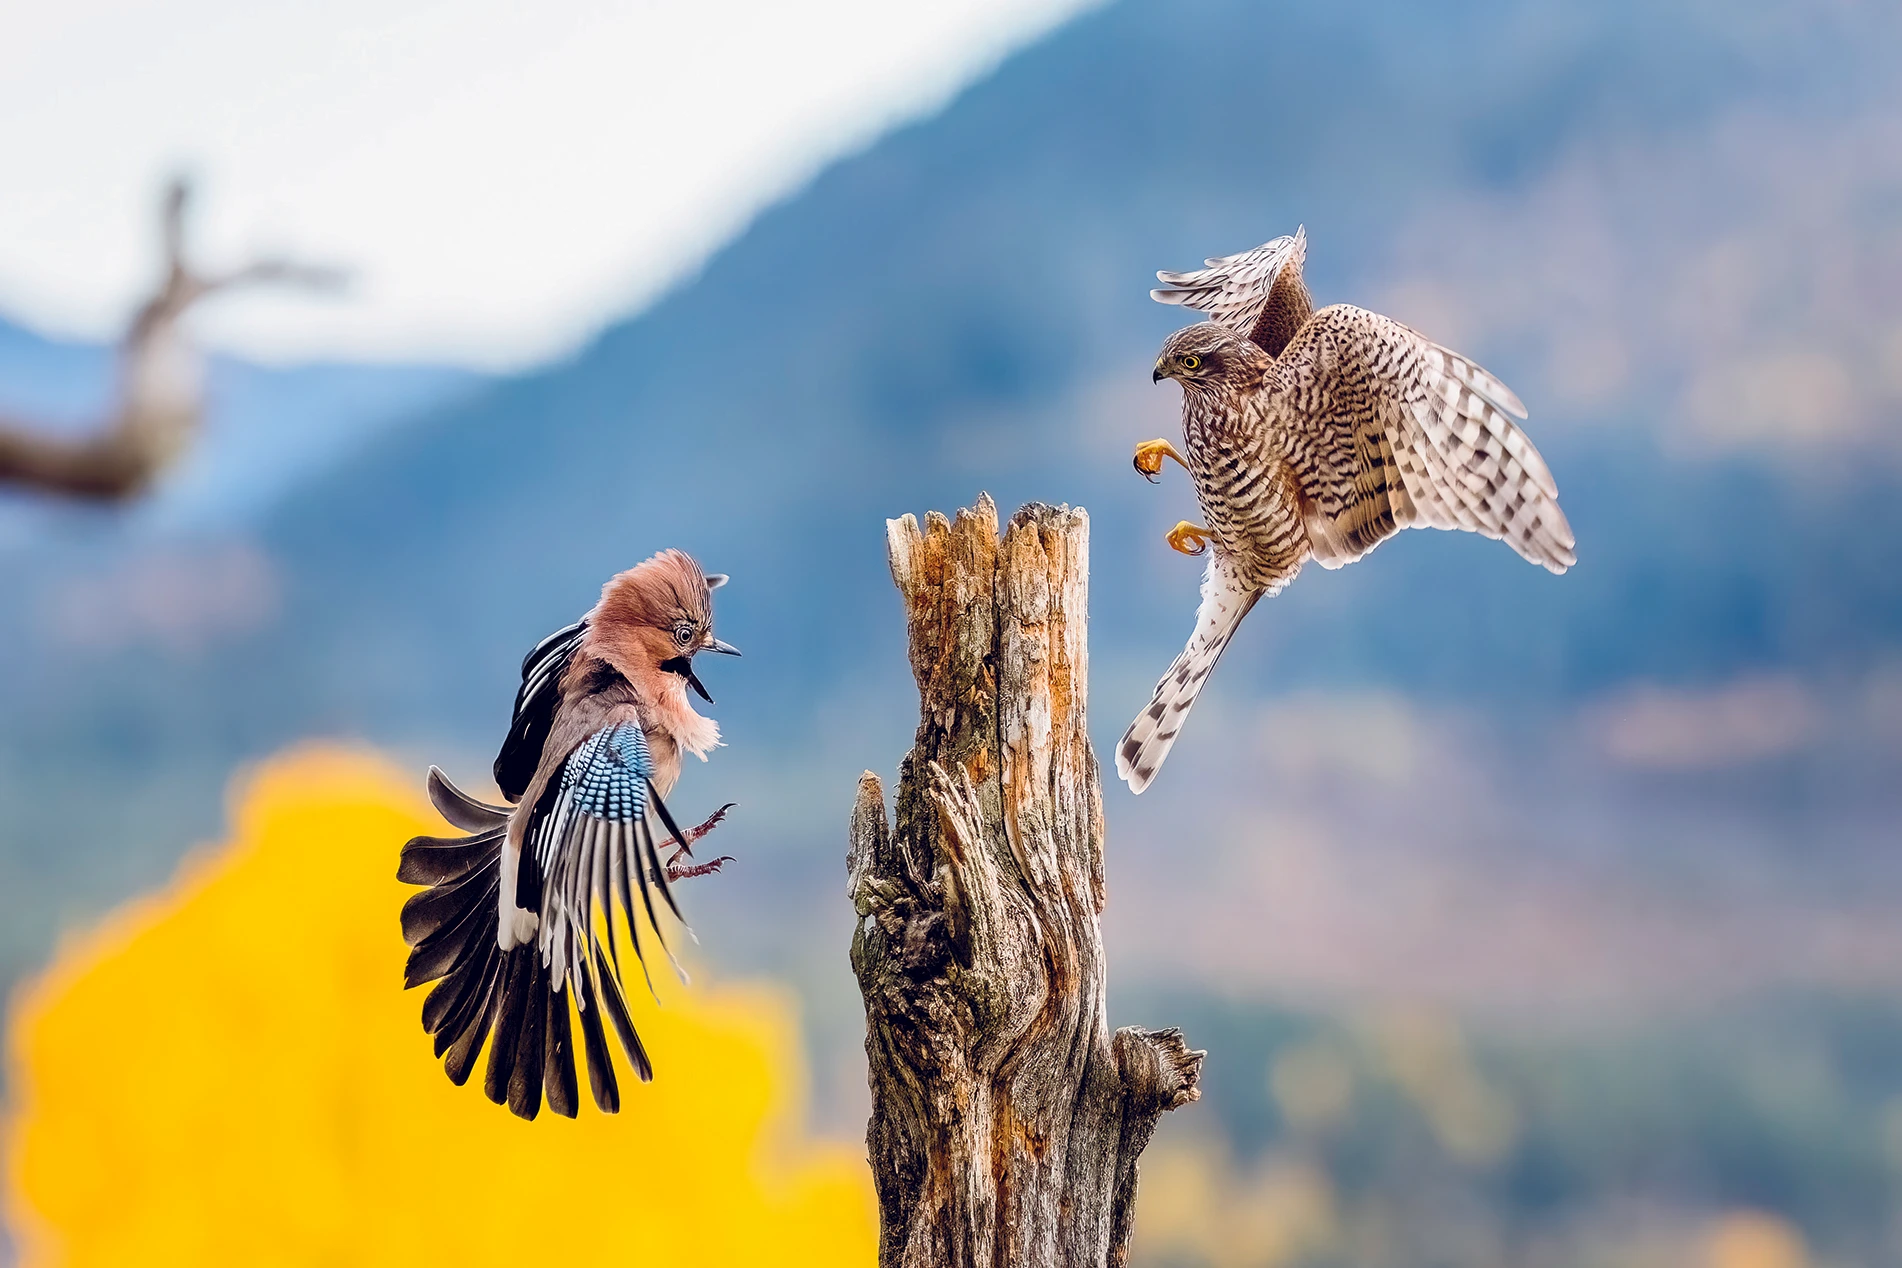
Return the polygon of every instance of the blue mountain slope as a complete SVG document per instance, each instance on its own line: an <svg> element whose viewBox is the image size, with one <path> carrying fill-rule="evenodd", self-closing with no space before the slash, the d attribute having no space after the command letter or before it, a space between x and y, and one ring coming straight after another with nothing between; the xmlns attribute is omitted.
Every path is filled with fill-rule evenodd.
<svg viewBox="0 0 1902 1268"><path fill-rule="evenodd" d="M1149 274L1309 222L1311 277L1320 299L1371 299L1387 244L1416 209L1451 189L1527 180L1576 138L1696 126L1742 99L1823 110L1852 81L1832 59L1860 56L1834 34L1690 6L1640 6L1538 21L1515 7L1474 3L1429 15L1401 5L1261 7L1119 5L1017 59L940 118L889 138L758 222L697 280L566 364L505 386L472 408L400 434L280 510L270 538L294 568L309 615L339 629L332 672L311 680L317 700L358 690L363 724L398 730L457 699L543 626L586 603L603 575L664 540L695 548L739 578L727 608L790 672L748 673L733 706L796 730L796 704L892 642L878 524L901 511L962 504L984 486L1007 508L1028 496L1085 503L1096 513L1098 655L1160 668L1189 621L1196 569L1157 548L1158 531L1187 509L1180 489L1149 490L1127 468L1130 443L1173 427L1172 387L1143 400L1143 431L1092 429L1093 391L1107 384L1145 393L1148 356L1181 314L1144 301ZM1896 526L1891 472L1817 493L1747 456L1688 461L1663 451L1656 420L1630 410L1564 427L1539 408L1540 383L1506 351L1487 360L1528 397L1582 542L1580 570L1558 582L1477 540L1411 533L1351 572L1305 578L1244 637L1274 648L1224 664L1229 685L1363 679L1446 692L1562 699L1635 676L1719 678L1749 666L1879 656L1902 624L1885 542ZM421 671L414 656L435 611L467 609ZM510 595L487 613L468 603L477 577ZM1135 700L1103 701L1116 723Z"/></svg>

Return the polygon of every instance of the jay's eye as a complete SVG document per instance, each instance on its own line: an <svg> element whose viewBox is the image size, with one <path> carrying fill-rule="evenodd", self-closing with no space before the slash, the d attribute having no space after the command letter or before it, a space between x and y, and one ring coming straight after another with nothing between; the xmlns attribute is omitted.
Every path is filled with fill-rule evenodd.
<svg viewBox="0 0 1902 1268"><path fill-rule="evenodd" d="M1191 354L1182 358L1182 364L1184 368L1192 371L1198 369L1201 364L1201 357Z"/></svg>
<svg viewBox="0 0 1902 1268"><path fill-rule="evenodd" d="M673 631L673 636L677 646L682 649L689 647L693 640L694 630L692 624L684 621L676 624Z"/></svg>

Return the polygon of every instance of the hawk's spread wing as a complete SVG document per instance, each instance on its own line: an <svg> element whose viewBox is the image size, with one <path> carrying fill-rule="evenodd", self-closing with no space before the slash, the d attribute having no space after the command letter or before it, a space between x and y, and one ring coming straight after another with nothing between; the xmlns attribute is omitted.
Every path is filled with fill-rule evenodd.
<svg viewBox="0 0 1902 1268"><path fill-rule="evenodd" d="M1306 248L1304 227L1291 236L1282 236L1246 252L1205 260L1205 269L1184 273L1159 271L1156 277L1166 285L1150 292L1157 302L1180 305L1207 313L1210 319L1263 346L1272 355L1280 355L1283 346L1308 316L1305 288L1299 279ZM1283 287L1279 300L1300 311L1289 314L1291 321L1264 321L1278 283ZM1278 328L1278 338L1269 334L1271 328Z"/></svg>
<svg viewBox="0 0 1902 1268"><path fill-rule="evenodd" d="M1503 383L1476 365L1389 318L1347 305L1335 305L1316 313L1282 357L1275 374L1281 406L1276 422L1291 433L1293 462L1304 493L1302 515L1316 561L1331 569L1356 560L1400 528L1414 525L1463 529L1506 542L1525 558L1559 574L1576 562L1574 535L1557 503L1557 486L1541 456L1509 415L1524 418L1526 409Z"/></svg>

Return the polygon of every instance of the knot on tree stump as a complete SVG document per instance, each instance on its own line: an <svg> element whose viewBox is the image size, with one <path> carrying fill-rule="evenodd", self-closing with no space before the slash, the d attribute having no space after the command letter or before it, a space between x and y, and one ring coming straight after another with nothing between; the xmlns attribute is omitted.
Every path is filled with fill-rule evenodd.
<svg viewBox="0 0 1902 1268"><path fill-rule="evenodd" d="M1130 1025L1117 1031L1113 1045L1126 1096L1134 1106L1161 1112L1200 1099L1199 1074L1206 1052L1189 1049L1180 1028L1172 1027L1156 1031Z"/></svg>
<svg viewBox="0 0 1902 1268"><path fill-rule="evenodd" d="M937 513L888 521L890 568L906 605L911 662L921 698L915 745L901 764L894 822L887 820L881 781L862 775L849 833L848 893L858 917L851 956L867 1009L867 1048L874 1105L867 1140L881 1207L881 1268L1005 1264L1035 1268L1124 1262L1140 1155L1161 1113L1196 1099L1201 1059L1176 1030L1107 1029L1100 916L1105 896L1101 789L1086 722L1088 519L1083 510L1031 504L1014 515L1000 539L996 508L986 495L951 521Z"/></svg>

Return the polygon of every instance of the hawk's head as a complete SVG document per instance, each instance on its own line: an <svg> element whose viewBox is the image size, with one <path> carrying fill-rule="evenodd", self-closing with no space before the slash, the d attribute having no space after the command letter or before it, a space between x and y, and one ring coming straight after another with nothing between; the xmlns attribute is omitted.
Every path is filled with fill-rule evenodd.
<svg viewBox="0 0 1902 1268"><path fill-rule="evenodd" d="M1261 348L1217 321L1207 321L1178 330L1165 341L1153 371L1152 381L1160 382L1164 378L1176 378L1186 390L1236 388L1257 384L1272 362Z"/></svg>

